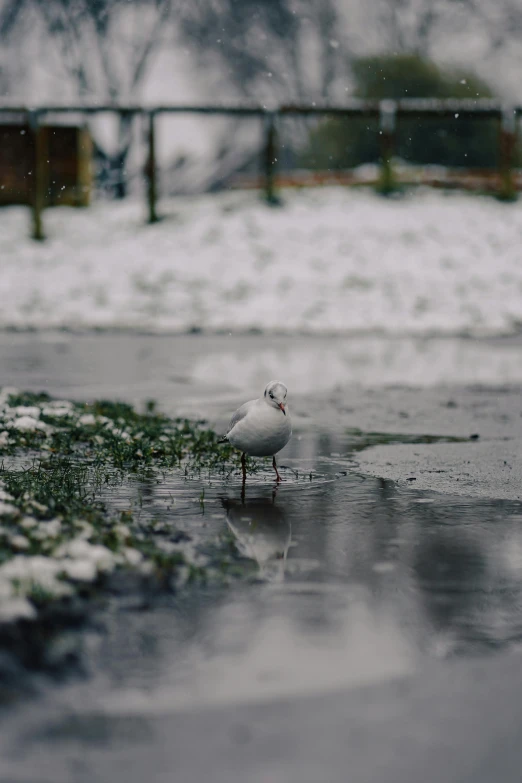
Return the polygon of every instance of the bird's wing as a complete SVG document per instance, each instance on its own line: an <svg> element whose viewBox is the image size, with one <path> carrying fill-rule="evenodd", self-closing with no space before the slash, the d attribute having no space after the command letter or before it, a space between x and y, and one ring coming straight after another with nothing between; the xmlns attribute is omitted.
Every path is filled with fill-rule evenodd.
<svg viewBox="0 0 522 783"><path fill-rule="evenodd" d="M229 427L227 432L227 436L231 431L240 421L246 417L248 413L252 406L256 404L257 400L252 400L245 403L239 408L235 412L232 416L230 422Z"/></svg>

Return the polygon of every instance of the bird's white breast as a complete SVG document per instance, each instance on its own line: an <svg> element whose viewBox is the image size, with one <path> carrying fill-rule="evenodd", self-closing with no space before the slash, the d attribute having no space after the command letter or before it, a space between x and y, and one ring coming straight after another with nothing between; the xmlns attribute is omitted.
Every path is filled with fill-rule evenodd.
<svg viewBox="0 0 522 783"><path fill-rule="evenodd" d="M286 415L280 410L267 404L264 400L258 400L248 411L247 415L238 422L228 434L228 440L235 447L252 456L272 456L279 452L289 441L291 434L291 420L287 409Z"/></svg>

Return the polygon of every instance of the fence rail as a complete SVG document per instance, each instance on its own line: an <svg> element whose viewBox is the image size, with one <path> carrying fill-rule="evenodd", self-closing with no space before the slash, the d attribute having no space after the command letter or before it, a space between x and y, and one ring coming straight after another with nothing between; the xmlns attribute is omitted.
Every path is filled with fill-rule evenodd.
<svg viewBox="0 0 522 783"><path fill-rule="evenodd" d="M246 115L285 114L369 114L378 115L383 104L395 104L398 114L421 114L432 113L438 116L445 115L449 116L456 111L473 115L500 116L506 109L517 115L522 115L522 105L510 104L493 99L456 99L407 98L398 100L351 100L341 104L334 104L319 102L308 103L256 104L196 104L158 104L154 105L134 104L48 104L20 104L0 100L0 113L82 113L87 114L111 112L129 114L189 113Z"/></svg>
<svg viewBox="0 0 522 783"><path fill-rule="evenodd" d="M90 104L62 105L58 104L22 105L5 101L0 102L0 115L24 116L34 136L35 159L33 169L32 200L32 236L36 239L44 239L42 213L45 202L42 154L43 147L39 140L43 122L48 115L90 115L111 113L126 117L143 116L147 118L148 136L148 149L144 172L147 182L147 213L149 222L157 221L157 177L155 120L159 115L176 114L200 114L204 115L258 117L263 123L264 140L261 153L265 197L268 203L277 204L276 185L276 171L278 150L277 121L279 117L302 116L373 117L379 120L381 155L381 191L388 192L394 188L391 165L397 121L402 117L499 119L499 141L498 196L508 201L516 197L516 185L512 169L516 140L517 120L522 114L522 105L511 105L491 99L407 99L382 101L351 100L342 104L314 103L285 103L278 105L254 104L220 105L167 104L149 105L125 104Z"/></svg>

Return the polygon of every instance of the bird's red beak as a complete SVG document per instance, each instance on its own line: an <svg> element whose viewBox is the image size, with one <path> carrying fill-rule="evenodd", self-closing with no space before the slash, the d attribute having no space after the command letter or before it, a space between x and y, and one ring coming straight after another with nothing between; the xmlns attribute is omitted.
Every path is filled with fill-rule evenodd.
<svg viewBox="0 0 522 783"><path fill-rule="evenodd" d="M283 403L279 403L278 407L282 410L282 411L286 416L286 413L285 408Z"/></svg>

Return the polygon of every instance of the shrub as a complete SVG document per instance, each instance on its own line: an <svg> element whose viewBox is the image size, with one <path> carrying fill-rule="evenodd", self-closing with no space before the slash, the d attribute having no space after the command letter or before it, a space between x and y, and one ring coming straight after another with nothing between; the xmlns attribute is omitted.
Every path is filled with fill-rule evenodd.
<svg viewBox="0 0 522 783"><path fill-rule="evenodd" d="M411 163L485 168L497 166L498 160L498 121L494 119L430 118L399 118L393 154ZM395 56L385 55L360 58L353 65L353 73L356 85L355 97L373 100L411 98L478 98L493 97L492 91L480 78L468 73L443 70L433 63L414 54ZM366 162L377 162L380 156L378 120L365 118L328 118L311 132L307 147L301 156L300 164L308 168L329 169L350 168Z"/></svg>

